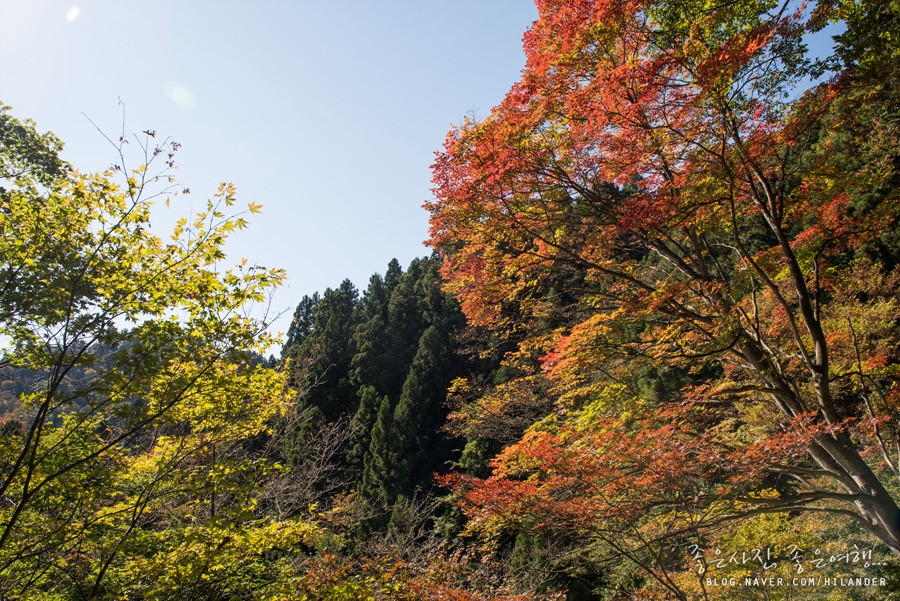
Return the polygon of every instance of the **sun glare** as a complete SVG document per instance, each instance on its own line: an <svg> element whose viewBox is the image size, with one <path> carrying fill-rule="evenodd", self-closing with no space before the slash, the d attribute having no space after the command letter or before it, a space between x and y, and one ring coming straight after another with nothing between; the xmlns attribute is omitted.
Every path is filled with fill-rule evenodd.
<svg viewBox="0 0 900 601"><path fill-rule="evenodd" d="M197 102L196 96L190 90L180 83L172 81L167 81L163 87L164 91L169 98L174 103L181 108L188 109L196 108Z"/></svg>

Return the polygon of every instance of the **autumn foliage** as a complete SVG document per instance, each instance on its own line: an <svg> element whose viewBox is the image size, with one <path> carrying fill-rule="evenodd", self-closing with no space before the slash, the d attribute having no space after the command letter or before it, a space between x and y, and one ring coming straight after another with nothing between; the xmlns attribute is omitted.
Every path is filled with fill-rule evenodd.
<svg viewBox="0 0 900 601"><path fill-rule="evenodd" d="M265 309L285 273L240 262L228 269L224 244L261 205L237 209L235 186L223 183L202 209L161 238L150 218L190 192L174 180L176 143L149 130L114 141L118 164L102 174L80 174L59 158L61 141L0 109L0 340L0 599L203 599L464 601L741 599L775 590L710 586L708 579L800 576L818 561L845 571L826 575L890 576L900 591L900 196L900 6L896 0L824 0L808 4L771 0L538 0L539 17L523 38L526 63L519 80L487 117L453 127L433 166L430 243L437 252L402 269L396 259L360 293L350 281L300 300L280 359L264 357L274 343ZM832 587L828 599L861 599L870 590ZM140 167L126 169L126 143L142 155Z"/></svg>
<svg viewBox="0 0 900 601"><path fill-rule="evenodd" d="M559 528L606 540L653 572L668 560L656 551L669 542L756 515L781 512L841 515L900 553L900 513L898 509L897 258L893 241L897 226L895 70L872 79L848 55L872 52L844 40L829 79L811 87L804 35L851 10L848 5L801 6L768 2L708 3L598 0L538 1L540 17L523 39L527 62L521 78L485 120L468 119L450 132L433 166L436 199L426 205L431 213L431 243L443 253L446 285L458 297L470 323L506 340L507 389L523 378L542 382L552 405L493 460L490 478L451 477L470 519L469 529L495 539L512 528ZM489 389L461 403L456 426L471 433L490 431L497 395ZM678 597L680 588L660 575L661 587Z"/></svg>

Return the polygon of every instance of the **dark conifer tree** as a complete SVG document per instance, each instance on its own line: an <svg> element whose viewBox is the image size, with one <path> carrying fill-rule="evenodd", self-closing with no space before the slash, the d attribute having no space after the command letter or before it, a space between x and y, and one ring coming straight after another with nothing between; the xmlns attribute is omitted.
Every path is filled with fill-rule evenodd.
<svg viewBox="0 0 900 601"><path fill-rule="evenodd" d="M312 333L314 328L317 309L320 299L318 291L311 296L305 295L301 300L296 309L290 326L287 333L286 340L282 349L282 359L286 358L292 352L297 350L298 345Z"/></svg>
<svg viewBox="0 0 900 601"><path fill-rule="evenodd" d="M451 456L446 439L440 431L446 416L445 400L447 387L452 377L449 338L432 325L428 327L422 335L394 414L394 422L398 435L398 455L403 458L403 463L398 466L398 489L409 496L417 486L428 487L433 471L441 469Z"/></svg>
<svg viewBox="0 0 900 601"><path fill-rule="evenodd" d="M296 427L290 431L288 431L281 442L281 452L284 459L293 469L302 470L308 459L303 452L307 444L326 423L326 418L317 406L299 409L304 413L295 421Z"/></svg>
<svg viewBox="0 0 900 601"><path fill-rule="evenodd" d="M364 466L365 457L369 447L370 439L382 398L378 394L376 387L369 385L361 386L358 394L359 398L359 406L351 422L351 431L347 446L347 461L350 467L356 470L360 473Z"/></svg>
<svg viewBox="0 0 900 601"><path fill-rule="evenodd" d="M368 451L365 456L362 478L357 488L359 495L374 506L383 508L391 506L397 498L398 466L399 457L398 455L399 443L393 417L394 408L389 398L385 395L381 400L376 420L372 430Z"/></svg>
<svg viewBox="0 0 900 601"><path fill-rule="evenodd" d="M426 326L423 323L419 300L417 296L416 283L423 271L423 262L428 259L416 259L412 261L407 270L399 279L391 294L388 306L388 314L389 326L396 348L397 355L396 359L398 367L403 366L402 370L395 374L392 384L391 389L386 392L396 399L401 391L406 372L416 351L418 340Z"/></svg>
<svg viewBox="0 0 900 601"><path fill-rule="evenodd" d="M388 299L398 283L400 278L403 274L403 271L397 259L393 258L389 263L383 279L384 279L385 290L388 297Z"/></svg>
<svg viewBox="0 0 900 601"><path fill-rule="evenodd" d="M354 328L354 315L358 297L356 287L346 279L337 289L328 289L324 292L315 309L315 321L311 332L288 354L295 359L291 366L290 384L305 394L305 403L319 408L327 420L331 421L343 414L353 414L356 409L356 387L351 384L349 376L352 358L355 353L352 335Z"/></svg>
<svg viewBox="0 0 900 601"><path fill-rule="evenodd" d="M457 304L443 293L438 272L439 258L414 259L404 273L396 259L390 262L384 276L373 275L360 300L349 281L321 296L305 297L297 309L284 354L292 358L293 384L307 393L305 405L317 408L317 423L332 422L343 414L352 414L351 431L344 455L349 474L357 474L356 492L376 511L387 515L399 498L411 499L417 488L429 489L433 471L443 470L451 455L451 444L440 431L447 415L444 400L449 382L463 371L454 348L454 338L464 323ZM386 519L367 524L369 530L386 526Z"/></svg>
<svg viewBox="0 0 900 601"><path fill-rule="evenodd" d="M388 327L388 294L384 281L377 273L370 278L369 286L363 296L357 318L357 324L353 335L356 352L351 363L350 381L356 386L370 385L375 387L380 394L390 393L390 383L393 373L398 368L393 341L393 337Z"/></svg>

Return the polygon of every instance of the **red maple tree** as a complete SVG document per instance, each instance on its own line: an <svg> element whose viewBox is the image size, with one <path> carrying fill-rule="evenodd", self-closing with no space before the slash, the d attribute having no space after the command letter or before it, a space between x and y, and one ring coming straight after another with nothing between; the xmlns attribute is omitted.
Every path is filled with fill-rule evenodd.
<svg viewBox="0 0 900 601"><path fill-rule="evenodd" d="M539 18L524 38L527 67L501 103L484 121L468 120L451 131L433 166L436 199L426 205L431 214L431 242L443 255L447 288L457 295L471 324L507 334L521 343L511 362L531 357L529 378L542 378L552 391L553 412L495 459L490 479L454 478L474 526L486 532L502 523L557 524L578 532L647 533L647 515L658 516L653 536L662 539L761 512L820 512L845 516L900 554L898 401L896 321L899 273L877 253L866 251L896 229L897 127L891 126L881 84L845 69L823 84L803 87L808 65L802 38L814 25L837 14L831 4L793 10L791 3L751 2L725 3L600 0L538 0ZM679 385L658 399L634 392L634 374L646 367L680 375ZM467 420L479 419L476 401ZM855 113L850 101L869 106Z"/></svg>

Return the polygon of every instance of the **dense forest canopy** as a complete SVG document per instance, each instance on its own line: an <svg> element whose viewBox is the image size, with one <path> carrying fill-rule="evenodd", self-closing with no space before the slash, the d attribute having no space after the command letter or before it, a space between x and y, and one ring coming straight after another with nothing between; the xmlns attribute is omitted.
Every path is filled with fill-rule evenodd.
<svg viewBox="0 0 900 601"><path fill-rule="evenodd" d="M516 345L504 360L517 375L472 400L456 420L462 431L483 432L499 415L534 401L522 389L553 399L553 405L495 458L488 478L456 477L471 531L491 540L513 531L573 536L587 561L626 556L667 596L683 599L704 593L701 582L679 577L672 545L708 546L737 529L789 516L791 525L813 531L840 523L857 528L900 555L897 352L898 220L897 5L877 2L799 4L768 2L539 1L540 18L525 36L527 68L501 104L484 121L468 120L451 131L434 167L436 201L430 202L432 243L444 257L443 273L471 324L487 327ZM846 26L828 58L808 57L804 37L836 19ZM761 529L751 540L766 546L778 534Z"/></svg>
<svg viewBox="0 0 900 601"><path fill-rule="evenodd" d="M900 598L900 309L900 122L898 88L900 9L896 1L726 2L651 0L538 0L539 18L523 38L527 65L502 102L483 120L468 119L451 130L433 165L430 242L435 252L404 267L394 260L361 291L350 281L300 299L279 357L262 358L275 342L260 311L285 273L225 257L225 243L261 206L238 204L235 186L223 183L198 214L180 220L164 238L149 221L158 209L178 210L189 191L174 178L178 143L149 130L113 141L112 169L87 175L60 159L61 141L0 104L0 468L0 599L70 599L578 601L600 599ZM866 580L867 585L755 589L744 578L792 582L802 576ZM808 36L836 23L839 31L829 52L810 55Z"/></svg>

